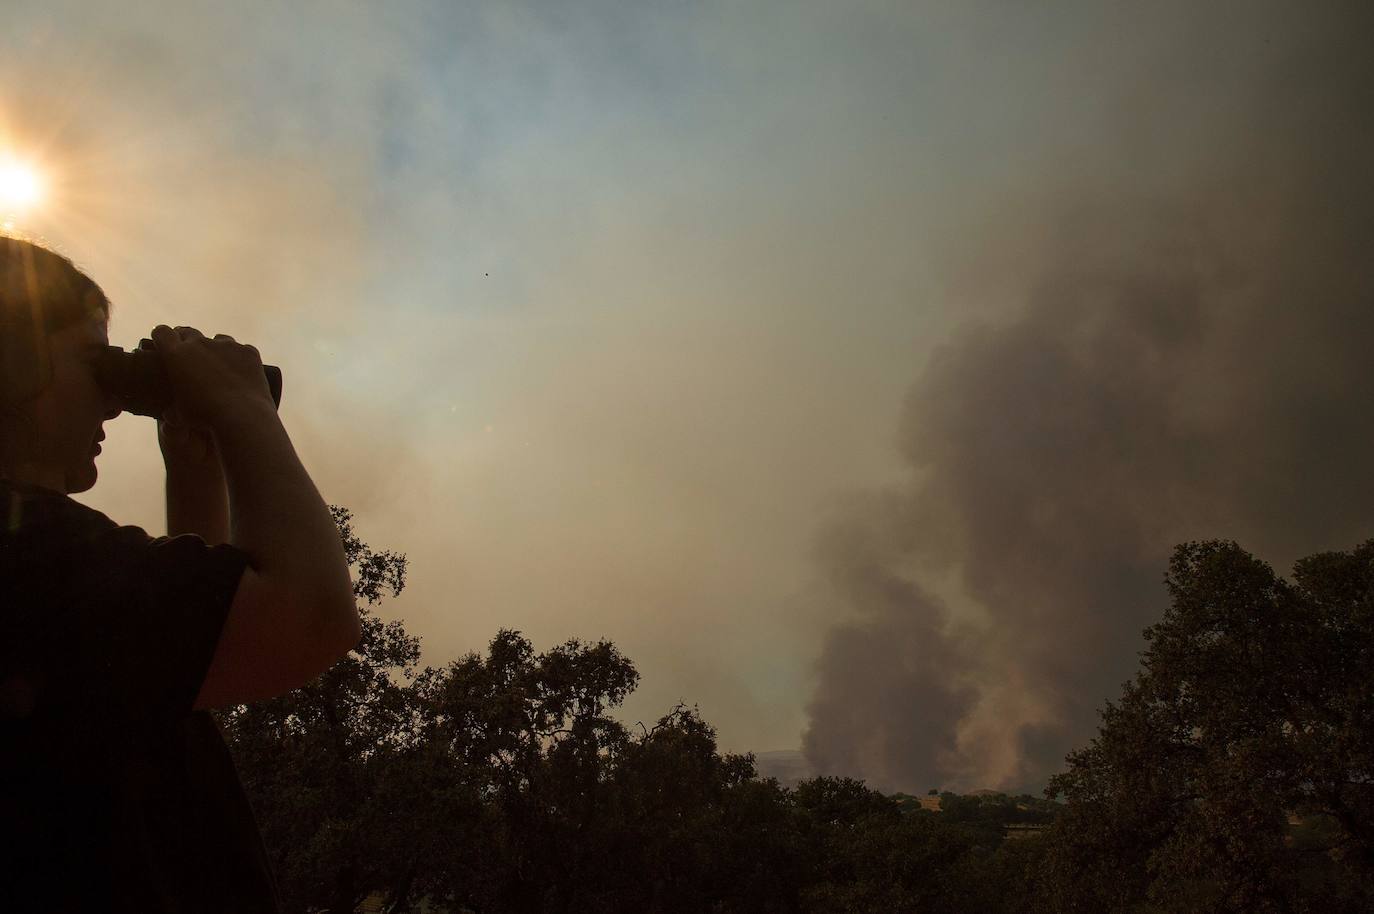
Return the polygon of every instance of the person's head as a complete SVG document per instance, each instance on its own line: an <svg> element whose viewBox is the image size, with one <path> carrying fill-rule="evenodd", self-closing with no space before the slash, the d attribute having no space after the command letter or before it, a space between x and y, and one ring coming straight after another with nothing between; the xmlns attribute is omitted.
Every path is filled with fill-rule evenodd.
<svg viewBox="0 0 1374 914"><path fill-rule="evenodd" d="M104 421L119 414L118 402L99 388L94 373L95 358L108 341L109 303L101 289L67 259L28 241L0 236L0 477L70 493L90 490L97 478L95 459Z"/></svg>

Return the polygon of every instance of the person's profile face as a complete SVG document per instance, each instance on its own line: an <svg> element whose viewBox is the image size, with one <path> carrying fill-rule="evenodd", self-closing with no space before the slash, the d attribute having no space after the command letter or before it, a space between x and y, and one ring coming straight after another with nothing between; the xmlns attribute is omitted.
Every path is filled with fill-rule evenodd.
<svg viewBox="0 0 1374 914"><path fill-rule="evenodd" d="M98 314L87 321L49 335L48 341L52 372L50 382L31 403L29 411L33 421L26 475L36 483L71 494L89 490L98 479L95 462L103 432L102 423L120 412L117 402L99 387L95 373L96 360L108 342L107 321L104 315Z"/></svg>

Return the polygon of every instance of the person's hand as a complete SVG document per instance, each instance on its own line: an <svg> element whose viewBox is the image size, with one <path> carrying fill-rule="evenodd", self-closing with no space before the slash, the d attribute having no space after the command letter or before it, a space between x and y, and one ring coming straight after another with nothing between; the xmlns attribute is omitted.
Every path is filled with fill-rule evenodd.
<svg viewBox="0 0 1374 914"><path fill-rule="evenodd" d="M209 428L190 425L175 407L171 407L158 417L156 423L159 447L169 470L205 472L221 470L217 445L212 432ZM157 346L150 340L144 339L138 348L155 350Z"/></svg>
<svg viewBox="0 0 1374 914"><path fill-rule="evenodd" d="M158 442L167 468L174 471L222 472L218 448L213 433L209 428L186 425L175 411L170 409L157 419Z"/></svg>
<svg viewBox="0 0 1374 914"><path fill-rule="evenodd" d="M275 409L259 355L255 347L238 343L229 335L219 334L209 340L196 328L159 325L153 329L151 336L167 370L173 393L173 403L159 422L159 439L189 457L206 442L201 432L209 436L208 444L213 445L212 431L218 422L236 410L264 406Z"/></svg>

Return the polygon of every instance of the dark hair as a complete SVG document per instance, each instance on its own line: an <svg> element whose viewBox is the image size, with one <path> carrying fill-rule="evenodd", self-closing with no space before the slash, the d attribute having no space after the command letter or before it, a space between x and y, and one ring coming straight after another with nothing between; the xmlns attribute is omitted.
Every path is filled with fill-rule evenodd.
<svg viewBox="0 0 1374 914"><path fill-rule="evenodd" d="M12 237L0 237L0 405L13 405L29 399L41 391L49 379L48 336L99 316L108 321L109 303L102 290L67 258L29 241Z"/></svg>

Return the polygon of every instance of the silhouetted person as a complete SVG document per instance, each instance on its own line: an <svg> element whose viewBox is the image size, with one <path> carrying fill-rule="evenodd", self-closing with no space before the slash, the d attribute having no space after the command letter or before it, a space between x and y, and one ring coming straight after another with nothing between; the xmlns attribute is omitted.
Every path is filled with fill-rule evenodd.
<svg viewBox="0 0 1374 914"><path fill-rule="evenodd" d="M158 326L152 335L173 383L174 404L157 428L165 464L169 537L152 537L137 527L123 526L67 497L93 487L103 424L121 411L94 377L93 357L107 342L109 304L100 288L67 260L30 243L0 238L0 908L7 911L254 912L278 910L273 881L256 826L222 737L207 711L277 695L313 680L358 642L360 626L340 536L325 504L296 455L274 408L257 351L222 335L209 340L194 328Z"/></svg>

